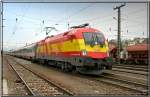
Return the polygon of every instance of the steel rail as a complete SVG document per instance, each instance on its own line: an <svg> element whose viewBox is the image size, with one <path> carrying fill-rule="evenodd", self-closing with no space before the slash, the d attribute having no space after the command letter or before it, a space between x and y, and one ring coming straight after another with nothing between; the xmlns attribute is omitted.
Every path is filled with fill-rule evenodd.
<svg viewBox="0 0 150 97"><path fill-rule="evenodd" d="M138 87L147 88L148 90L148 85L142 84L143 83L139 83L132 81L126 80L118 78L107 76L101 75L99 76L107 79L119 81L125 83L138 86Z"/></svg>
<svg viewBox="0 0 150 97"><path fill-rule="evenodd" d="M127 64L129 65L125 64L116 64L113 66L122 66L129 67L142 68L148 68L148 66L146 64L145 66L141 65L131 65Z"/></svg>
<svg viewBox="0 0 150 97"><path fill-rule="evenodd" d="M116 70L115 68L110 71L116 71L129 73L134 74L136 74L148 76L148 73L144 73L143 71L143 73L137 72L128 71L122 70L118 70L120 69Z"/></svg>
<svg viewBox="0 0 150 97"><path fill-rule="evenodd" d="M104 80L98 79L97 78L90 78L91 77L83 76L83 75L79 75L83 77L85 77L92 80L98 81L98 82L100 81L107 84L111 84L112 85L120 87L120 88L128 89L128 90L134 91L134 92L139 92L141 94L147 95L147 90L146 91L139 90L135 88L132 88L127 86L124 86L124 85L118 84L114 82L114 83L112 81L106 81L106 80L105 81ZM124 80L121 80L122 82L125 82L125 83L131 83L130 81L127 82L127 81ZM141 85L142 86L142 84L139 83L137 83L136 82L132 84ZM17 64L20 64L21 66L22 64L21 64L15 60ZM33 72L30 68L28 68L29 70L30 71ZM27 68L26 66L23 65L24 67ZM145 85L143 85L144 87ZM73 95L72 93L71 95ZM13 59L14 60L14 59ZM35 73L35 72L34 72ZM42 76L43 77L43 76ZM106 78L106 77L105 77ZM108 78L108 77L107 77ZM118 80L118 79L117 80ZM49 80L48 80L49 81ZM119 80L120 81L120 80Z"/></svg>
<svg viewBox="0 0 150 97"><path fill-rule="evenodd" d="M114 66L112 67L117 68L128 69L138 71L143 71L148 72L148 69L143 68L139 68L135 67L134 68L132 67L120 66Z"/></svg>
<svg viewBox="0 0 150 97"><path fill-rule="evenodd" d="M28 89L29 95L37 96L36 95L32 90L32 88L31 90L25 81L16 70L10 63L6 57L6 62L7 62L9 66L12 66L10 67L14 70L18 77L19 77L26 87L27 91Z"/></svg>
<svg viewBox="0 0 150 97"><path fill-rule="evenodd" d="M101 75L99 75L105 78L117 80L123 82L133 84L143 87L148 87L148 86L142 83L135 82L127 80L115 78L114 77L110 77Z"/></svg>
<svg viewBox="0 0 150 97"><path fill-rule="evenodd" d="M19 65L31 72L39 77L49 83L56 87L61 91L62 91L66 94L70 96L76 95L71 92L62 87L51 81L44 75L39 73L38 72L31 69L23 65L14 59L12 57L11 59Z"/></svg>
<svg viewBox="0 0 150 97"><path fill-rule="evenodd" d="M103 82L103 83L112 85L116 87L120 87L120 88L128 90L141 94L147 95L147 91L148 90L144 91L134 88L127 86L123 86L125 85L122 85L127 83L127 81L122 81L122 84L118 84L118 82L112 81L111 82L111 78L109 79L105 79L106 77L102 75L98 75L98 78L93 77L95 78L91 77L88 77L90 76L76 74L76 75L73 76L78 76L83 78L87 78L86 79L98 82ZM139 86L140 84L139 82L139 84L137 83ZM145 86L144 84L143 86ZM123 84L123 82L124 82L124 83ZM141 85L142 85L142 84L141 83Z"/></svg>
<svg viewBox="0 0 150 97"><path fill-rule="evenodd" d="M140 80L146 82L146 79L142 78L133 77L129 76L126 75L126 77L123 73L123 75L121 74L117 74L113 72L109 71L105 71L104 74L107 74L117 76L125 78L131 78L136 80ZM120 71L119 70L119 72L120 72Z"/></svg>
<svg viewBox="0 0 150 97"><path fill-rule="evenodd" d="M141 94L147 95L148 94L147 90L145 91L139 90L135 88L133 88L123 85L117 83L117 82L110 80L106 80L94 78L94 80L106 83L107 84L109 84L117 86L121 88L127 89L135 92L139 92Z"/></svg>

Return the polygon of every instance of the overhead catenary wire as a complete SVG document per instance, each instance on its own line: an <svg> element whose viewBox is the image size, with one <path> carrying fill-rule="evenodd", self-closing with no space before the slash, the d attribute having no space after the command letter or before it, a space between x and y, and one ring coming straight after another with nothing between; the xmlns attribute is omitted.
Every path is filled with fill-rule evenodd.
<svg viewBox="0 0 150 97"><path fill-rule="evenodd" d="M24 19L27 19L33 22L39 22L44 19L40 18L29 16L25 15L27 16L24 16ZM7 13L8 14L18 17L22 17L22 14L17 14L13 12L9 11L11 12ZM46 21L57 22L53 19L46 19Z"/></svg>
<svg viewBox="0 0 150 97"><path fill-rule="evenodd" d="M9 39L8 38L8 43L12 38L13 36L16 32L18 28L18 26L21 22L21 18L17 18L16 16L15 21L15 25L13 29L13 31ZM22 20L23 18L24 17L26 13L24 12L22 16ZM28 6L26 9L26 12L29 8Z"/></svg>
<svg viewBox="0 0 150 97"><path fill-rule="evenodd" d="M79 14L81 12L92 6L92 4L89 4L89 5L78 10L72 14L66 17L61 19L50 26L51 27L55 26L57 24L58 25L62 22L67 20L68 17L70 17L70 18L75 16ZM35 34L38 35L39 35L39 33Z"/></svg>
<svg viewBox="0 0 150 97"><path fill-rule="evenodd" d="M132 19L127 18L126 20L124 17L122 18L124 23L128 21L129 22L136 23L134 24L129 24L129 26L127 22L126 25L130 27L125 27L123 25L123 29L127 28L131 28L132 27L133 29L133 27L137 29L137 26L139 25L138 29L140 26L141 28L141 24L144 25L145 25L147 24L143 22L143 23L139 21L136 20L136 21ZM131 16L131 14L139 13L139 10L136 10L137 11L133 11L129 12ZM143 9L140 9L140 11L144 12L143 11ZM124 16L124 15L123 14L123 16Z"/></svg>
<svg viewBox="0 0 150 97"><path fill-rule="evenodd" d="M89 19L89 21L91 21L94 20L92 21L99 19L96 17L92 19ZM32 19L30 20L34 20L39 21L39 19L35 18L31 17L33 18L29 17L30 18ZM136 13L140 10L135 10L137 11L128 12L130 13L134 14L132 13ZM78 11L82 11L87 8L91 6L88 6L84 8ZM75 22L79 22L81 21L76 21L72 20ZM106 18L108 16L103 17ZM24 19L26 17L25 15ZM142 8L141 10L143 10ZM77 13L76 12L76 14L77 14ZM111 14L110 15L111 17ZM27 15L27 17L28 17L28 16ZM87 18L87 20L88 20L88 19ZM40 19L40 21L41 21L41 20ZM84 21L84 20L83 19L83 21ZM39 23L39 25L40 25L40 24Z"/></svg>
<svg viewBox="0 0 150 97"><path fill-rule="evenodd" d="M77 20L73 20L73 22L77 22L86 21L95 21L99 19L100 17L101 16L98 16L90 19ZM102 15L101 18L102 20L109 17L113 17L111 16L115 14L113 13L109 14ZM130 14L130 15L133 14L141 12L143 12L143 9L138 10L132 11L126 14ZM128 15L124 14L122 15L123 17L128 16Z"/></svg>
<svg viewBox="0 0 150 97"><path fill-rule="evenodd" d="M69 16L67 17L73 17L77 15L79 15L77 14L85 10L90 7L91 7L92 4L91 4L87 6L83 8L82 8L76 12ZM35 17L28 16L24 16L24 19L27 18L36 22L39 21L40 23L43 19ZM140 13L138 12L142 11L142 13L145 8L142 9L133 11L132 11L126 14L130 14L131 16L131 14ZM22 17L22 15L19 15L15 13L11 12L8 12L13 14L11 15L14 15ZM52 19L48 20L45 19L45 21L47 21L56 22L56 21ZM122 12L123 16L129 16L127 15L123 13ZM65 20L63 19L65 18L61 19L61 20ZM94 18L97 19L97 17ZM54 24L56 24L55 22ZM87 18L87 20L88 20L88 19ZM89 18L89 20L90 20L90 19ZM76 21L75 20L75 22L76 22ZM79 22L80 22L80 21L79 20Z"/></svg>
<svg viewBox="0 0 150 97"><path fill-rule="evenodd" d="M96 17L89 19L84 19L80 21L81 20L77 21L79 20L74 20L74 16L75 17L85 10L89 10L87 9L93 5L91 4L89 5L84 7L78 10L72 14L67 16L67 17L60 19L59 21L53 20L51 21L50 19L51 23L55 25L55 24L59 24L59 26L62 22L65 23L66 23L66 19L69 17L73 19L72 20L71 22L76 22L80 23L82 21L89 21L91 22L96 24L95 25L99 24L97 25L101 25L102 22L102 25L106 25L104 24L111 22L109 23L113 22L113 19L110 18L112 18L110 14L110 17L108 13L108 17L107 15L102 17L102 19L98 18L100 17ZM37 30L34 32L40 32L37 34L42 33L42 29L41 31L42 27L42 21L43 19L46 23L48 20L49 19L44 19L35 17L31 17L26 15L22 18L25 18L23 19L28 21L28 23L34 24L32 23L36 24L36 23L38 24L34 26L40 25L38 26L40 27L34 28L32 29ZM128 15L127 13L126 16L128 16L132 14L139 13L138 12L139 10L135 12L136 11L133 11L128 13L132 13ZM20 26L20 24L18 27L18 24L16 28L17 30L13 32L19 31L18 30ZM23 15L21 15L16 17L18 18L19 21L22 16ZM23 27L22 29L27 29L27 27ZM98 22L98 23L94 23L96 22Z"/></svg>
<svg viewBox="0 0 150 97"><path fill-rule="evenodd" d="M71 15L72 17L74 14L78 14L77 13L82 11L88 8L89 7L91 6L87 6L83 8L77 11L77 12ZM17 23L16 21L17 25L16 23L14 34L16 32L19 24L18 22L18 18L17 17ZM24 15L19 16L19 21L20 19L21 16L22 18L25 17L25 13ZM41 25L41 30L43 27L43 25ZM30 20L30 22L31 22L31 21ZM44 24L44 23L43 22L43 24ZM56 23L55 22L55 24L56 24ZM42 33L42 30L41 31Z"/></svg>
<svg viewBox="0 0 150 97"><path fill-rule="evenodd" d="M16 32L19 25L21 25L21 22L24 17L26 13L24 11L24 13L21 18L16 18L16 23L17 23L15 31Z"/></svg>
<svg viewBox="0 0 150 97"><path fill-rule="evenodd" d="M135 11L130 11L127 13L122 13L123 16L126 16L134 14L141 12L145 12L142 10L145 10L145 8L141 8L143 9L133 10ZM125 11L124 9L123 11Z"/></svg>
<svg viewBox="0 0 150 97"><path fill-rule="evenodd" d="M89 5L78 10L72 14L67 16L67 17L61 19L57 22L51 25L51 26L55 26L53 25L58 24L62 22L67 20L69 16L69 18L71 18L77 15L81 12L85 10L88 10L86 9L92 6L92 4L89 4Z"/></svg>
<svg viewBox="0 0 150 97"><path fill-rule="evenodd" d="M42 21L43 19L35 17L28 16L24 16L24 20L25 19L27 18L29 22L34 23L38 25L41 25L39 23ZM98 19L100 17L98 16L90 19L80 20L79 21L77 20L78 21L72 20L74 22L89 21L93 21ZM142 13L144 9L142 9L138 10L132 11L126 14L130 14L130 15L133 14L138 13L142 11ZM45 19L45 21L55 22L54 24L58 24L56 22L55 20L49 20ZM13 15L17 16L22 17L22 15L18 15L15 13L9 12L13 14L10 15ZM106 15L102 17L106 18L107 16L111 16L113 14L106 14ZM79 10L82 11L87 8L91 6L88 6L82 9ZM123 13L123 17L128 16L128 15L124 14ZM38 22L39 22L38 24L37 22ZM73 14L72 15L73 17ZM77 14L76 13L76 15L77 15ZM62 20L63 20L63 19L62 18Z"/></svg>
<svg viewBox="0 0 150 97"><path fill-rule="evenodd" d="M134 29L138 30L136 29L146 30L146 27L147 23L145 22L137 21L130 19L125 19L124 23L127 25L122 27L125 29L125 27L128 31L127 30L128 35L130 33L129 29L131 28L133 30ZM146 31L142 31L142 33L144 32ZM135 32L134 32L135 34L137 33ZM130 25L129 23L130 21Z"/></svg>

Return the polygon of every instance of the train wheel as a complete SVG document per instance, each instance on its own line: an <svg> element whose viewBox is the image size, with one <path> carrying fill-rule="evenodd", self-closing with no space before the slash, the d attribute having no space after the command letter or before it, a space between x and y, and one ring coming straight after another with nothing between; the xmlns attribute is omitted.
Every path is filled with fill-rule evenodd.
<svg viewBox="0 0 150 97"><path fill-rule="evenodd" d="M106 69L111 70L112 70L112 66L107 66Z"/></svg>
<svg viewBox="0 0 150 97"><path fill-rule="evenodd" d="M76 74L77 73L78 73L77 67L75 66L73 66L72 71L72 73Z"/></svg>
<svg viewBox="0 0 150 97"><path fill-rule="evenodd" d="M61 64L61 70L64 71L65 69L65 68L64 64Z"/></svg>
<svg viewBox="0 0 150 97"><path fill-rule="evenodd" d="M44 65L48 65L48 60L44 60Z"/></svg>

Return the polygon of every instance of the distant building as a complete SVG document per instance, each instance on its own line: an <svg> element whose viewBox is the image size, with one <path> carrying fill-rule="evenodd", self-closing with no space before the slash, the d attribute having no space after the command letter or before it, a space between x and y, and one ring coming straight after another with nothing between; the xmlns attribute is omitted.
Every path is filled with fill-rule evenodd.
<svg viewBox="0 0 150 97"><path fill-rule="evenodd" d="M130 60L135 60L136 63L143 63L148 64L148 44L142 43L140 44L138 44L130 46L127 47L128 57Z"/></svg>

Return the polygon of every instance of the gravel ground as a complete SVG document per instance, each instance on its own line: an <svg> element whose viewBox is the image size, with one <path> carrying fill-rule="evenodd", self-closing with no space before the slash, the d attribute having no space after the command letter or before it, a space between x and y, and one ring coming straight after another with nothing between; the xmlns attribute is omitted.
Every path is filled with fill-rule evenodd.
<svg viewBox="0 0 150 97"><path fill-rule="evenodd" d="M50 79L58 84L71 91L77 95L137 95L136 93L123 89L110 85L100 82L97 82L93 81L83 78L75 76L74 76L71 74L66 73L62 72L59 70L56 71L56 69L54 70L53 68L40 65L31 63L32 62L24 60L16 58L14 58L18 61L22 64L23 64L45 75Z"/></svg>
<svg viewBox="0 0 150 97"><path fill-rule="evenodd" d="M6 79L7 81L8 90L8 94L3 94L5 95L9 95L10 96L15 95L20 96L27 95L24 89L24 87L19 81L15 73L3 58L3 79Z"/></svg>

